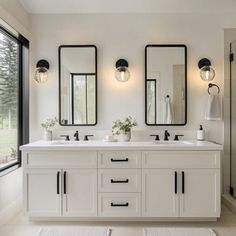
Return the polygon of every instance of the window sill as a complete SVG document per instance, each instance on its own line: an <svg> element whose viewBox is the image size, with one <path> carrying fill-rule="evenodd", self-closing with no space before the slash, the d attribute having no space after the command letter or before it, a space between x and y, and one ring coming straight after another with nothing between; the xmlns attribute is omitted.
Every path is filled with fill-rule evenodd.
<svg viewBox="0 0 236 236"><path fill-rule="evenodd" d="M15 161L12 163L6 164L6 165L0 168L0 177L1 177L19 168L20 166L20 165L19 161Z"/></svg>

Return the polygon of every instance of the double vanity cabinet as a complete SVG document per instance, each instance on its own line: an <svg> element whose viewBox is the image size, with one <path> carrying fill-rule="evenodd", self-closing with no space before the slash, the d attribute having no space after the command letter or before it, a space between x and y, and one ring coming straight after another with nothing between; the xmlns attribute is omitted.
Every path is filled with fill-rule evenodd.
<svg viewBox="0 0 236 236"><path fill-rule="evenodd" d="M110 143L105 143L97 141L92 141L87 143L69 144L61 144L46 142L38 142L22 146L24 189L24 204L26 212L31 219L55 219L66 220L73 219L84 220L173 220L213 220L220 216L221 205L220 201L221 197L220 186L221 146L212 143L204 142L200 144L195 143L183 145L160 145L150 142Z"/></svg>

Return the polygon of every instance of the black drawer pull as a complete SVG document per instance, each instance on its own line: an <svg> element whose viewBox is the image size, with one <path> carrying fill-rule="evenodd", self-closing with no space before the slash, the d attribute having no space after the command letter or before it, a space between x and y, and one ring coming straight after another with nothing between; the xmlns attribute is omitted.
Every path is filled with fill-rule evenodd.
<svg viewBox="0 0 236 236"><path fill-rule="evenodd" d="M129 205L129 203L128 202L123 204L116 204L112 202L111 203L111 207L128 207Z"/></svg>
<svg viewBox="0 0 236 236"><path fill-rule="evenodd" d="M57 175L57 194L60 194L60 188L59 184L60 180L60 173L58 170Z"/></svg>
<svg viewBox="0 0 236 236"><path fill-rule="evenodd" d="M183 170L182 172L182 194L186 193L185 192L185 174Z"/></svg>
<svg viewBox="0 0 236 236"><path fill-rule="evenodd" d="M111 158L111 160L110 158L111 162L128 162L129 159L128 158L122 159L115 159Z"/></svg>
<svg viewBox="0 0 236 236"><path fill-rule="evenodd" d="M176 195L177 193L177 171L175 171L175 176L174 174L175 178L174 176L174 183L175 181L174 188L175 188L174 191Z"/></svg>
<svg viewBox="0 0 236 236"><path fill-rule="evenodd" d="M123 180L117 180L111 179L111 183L128 183L129 181L129 179Z"/></svg>
<svg viewBox="0 0 236 236"><path fill-rule="evenodd" d="M66 194L66 190L67 186L66 179L67 173L68 172L64 171L64 194Z"/></svg>

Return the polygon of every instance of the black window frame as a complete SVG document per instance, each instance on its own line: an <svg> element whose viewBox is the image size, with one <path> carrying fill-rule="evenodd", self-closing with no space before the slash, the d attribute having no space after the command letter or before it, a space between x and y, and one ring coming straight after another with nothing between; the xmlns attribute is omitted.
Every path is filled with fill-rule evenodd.
<svg viewBox="0 0 236 236"><path fill-rule="evenodd" d="M18 109L17 116L18 114L17 121L17 130L18 128L17 137L17 146L18 154L17 161L1 168L0 169L0 176L4 175L20 167L21 167L21 152L19 149L20 146L29 142L29 40L19 33L17 35L13 34L10 30L2 25L0 25L0 32L11 38L16 41L19 46L18 51L19 55L18 62L18 96L17 111Z"/></svg>

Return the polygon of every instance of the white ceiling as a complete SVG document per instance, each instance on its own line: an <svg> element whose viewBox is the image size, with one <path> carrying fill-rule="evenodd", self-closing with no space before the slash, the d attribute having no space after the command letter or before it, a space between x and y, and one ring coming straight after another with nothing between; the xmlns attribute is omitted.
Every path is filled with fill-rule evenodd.
<svg viewBox="0 0 236 236"><path fill-rule="evenodd" d="M203 13L236 12L236 0L18 0L29 13L36 14L42 13L46 14L89 13L199 13L203 12Z"/></svg>

